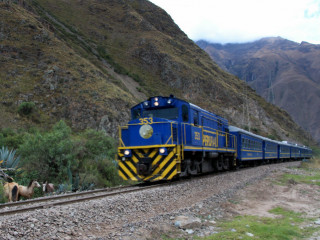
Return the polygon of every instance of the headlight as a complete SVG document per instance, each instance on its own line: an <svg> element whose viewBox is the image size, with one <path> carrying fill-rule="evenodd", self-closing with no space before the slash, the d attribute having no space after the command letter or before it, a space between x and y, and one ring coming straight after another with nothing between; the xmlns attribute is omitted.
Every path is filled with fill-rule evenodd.
<svg viewBox="0 0 320 240"><path fill-rule="evenodd" d="M167 104L171 104L172 103L172 99L168 99L167 102Z"/></svg>
<svg viewBox="0 0 320 240"><path fill-rule="evenodd" d="M124 151L125 158L126 157L131 157L131 150L127 149Z"/></svg>
<svg viewBox="0 0 320 240"><path fill-rule="evenodd" d="M167 149L163 147L164 148L160 148L159 150L159 154L162 155L167 155Z"/></svg>
<svg viewBox="0 0 320 240"><path fill-rule="evenodd" d="M154 106L159 106L159 102L154 102Z"/></svg>
<svg viewBox="0 0 320 240"><path fill-rule="evenodd" d="M149 139L153 134L153 130L152 126L148 125L144 125L140 127L139 133L141 137L145 139Z"/></svg>

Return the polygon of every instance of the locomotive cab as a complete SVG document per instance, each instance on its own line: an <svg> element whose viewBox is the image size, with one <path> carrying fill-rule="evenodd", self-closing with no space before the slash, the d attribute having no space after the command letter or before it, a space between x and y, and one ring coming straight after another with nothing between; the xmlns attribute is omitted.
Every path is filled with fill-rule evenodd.
<svg viewBox="0 0 320 240"><path fill-rule="evenodd" d="M126 126L120 127L118 153L119 173L122 178L140 181L170 180L176 177L190 175L194 175L215 170L226 170L234 164L235 146L235 142L233 136L229 134L227 120L214 114L204 110L197 106L182 100L176 98L171 95L170 97L153 97L132 107L131 112L131 119Z"/></svg>
<svg viewBox="0 0 320 240"><path fill-rule="evenodd" d="M120 145L118 149L119 174L125 179L151 181L165 179L171 179L177 175L180 171L179 164L181 157L179 145L181 144L180 140L181 130L178 123L183 119L188 118L189 112L187 103L172 96L168 97L158 97L153 97L135 106L131 109L131 119L127 125L119 129Z"/></svg>

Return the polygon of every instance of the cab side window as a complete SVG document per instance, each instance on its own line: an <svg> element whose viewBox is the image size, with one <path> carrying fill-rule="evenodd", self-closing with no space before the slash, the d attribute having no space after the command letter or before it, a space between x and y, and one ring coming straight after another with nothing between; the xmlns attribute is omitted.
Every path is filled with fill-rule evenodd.
<svg viewBox="0 0 320 240"><path fill-rule="evenodd" d="M198 118L198 112L196 111L194 111L193 118L194 125L198 125L199 121L198 120L199 116Z"/></svg>
<svg viewBox="0 0 320 240"><path fill-rule="evenodd" d="M183 105L182 108L182 121L184 122L188 122L189 120L189 116L188 109L187 105Z"/></svg>

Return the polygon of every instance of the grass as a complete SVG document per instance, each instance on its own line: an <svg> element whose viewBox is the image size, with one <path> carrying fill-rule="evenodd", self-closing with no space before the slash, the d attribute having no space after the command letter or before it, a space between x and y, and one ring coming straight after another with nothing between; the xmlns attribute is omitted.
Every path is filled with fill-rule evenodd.
<svg viewBox="0 0 320 240"><path fill-rule="evenodd" d="M307 227L301 228L299 225L304 222L312 220L310 219L304 218L302 214L291 211L288 211L282 208L275 208L268 212L278 215L276 219L272 218L252 216L236 216L233 220L220 223L218 226L220 228L220 232L205 238L200 239L222 239L226 240L230 239L271 239L278 240L301 239L305 237L310 236L316 229L312 227ZM253 237L248 235L253 234Z"/></svg>
<svg viewBox="0 0 320 240"><path fill-rule="evenodd" d="M286 184L289 182L295 183L299 183L312 184L320 186L320 172L316 173L313 174L315 175L306 175L288 174L284 174L281 179L280 182Z"/></svg>
<svg viewBox="0 0 320 240"><path fill-rule="evenodd" d="M268 211L276 216L276 218L261 217L255 216L237 216L231 220L223 221L217 225L218 229L217 228L218 233L212 235L204 238L194 238L197 239L222 239L226 240L230 239L264 239L279 240L302 239L309 237L315 232L320 230L316 226L308 225L308 223L314 221L315 219L305 217L303 214L278 207ZM316 185L320 186L320 158L314 158L307 162L303 162L299 168L300 171L296 174L283 174L276 184L286 185L291 182L295 184L300 183ZM301 170L305 172L301 175Z"/></svg>
<svg viewBox="0 0 320 240"><path fill-rule="evenodd" d="M314 158L306 162L302 162L300 167L297 169L301 170L305 170L305 174L301 175L300 173L294 174L283 174L279 180L275 182L276 184L285 185L289 183L294 183L292 184L300 183L316 185L320 186L320 159L318 158Z"/></svg>

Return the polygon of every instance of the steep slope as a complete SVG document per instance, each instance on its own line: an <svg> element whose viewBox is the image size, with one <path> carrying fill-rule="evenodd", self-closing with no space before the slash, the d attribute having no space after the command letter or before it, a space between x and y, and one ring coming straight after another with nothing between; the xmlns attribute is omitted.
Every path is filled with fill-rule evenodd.
<svg viewBox="0 0 320 240"><path fill-rule="evenodd" d="M320 120L320 45L315 45L304 42L300 44L287 40L279 38L266 38L255 42L243 44L228 44L224 45L216 44L210 44L204 41L199 41L198 45L206 51L211 57L216 62L224 69L244 80L262 96L268 101L286 110L292 116L294 120L313 136L320 143L320 128L319 124Z"/></svg>
<svg viewBox="0 0 320 240"><path fill-rule="evenodd" d="M225 117L238 126L249 128L261 134L278 138L296 140L306 143L308 140L304 133L285 112L266 102L240 80L222 70L210 59L208 55L189 39L174 23L168 14L148 1L142 0L110 0L106 1L96 0L81 1L47 0L30 1L13 4L0 3L0 31L1 42L0 47L0 79L4 86L0 91L2 119L1 126L22 127L33 125L41 125L45 127L62 118L67 120L74 128L79 130L89 127L103 129L112 136L117 136L117 126L129 119L129 107L148 96L174 93L179 97L190 101ZM30 117L17 114L18 107L23 101L35 102L37 109Z"/></svg>

